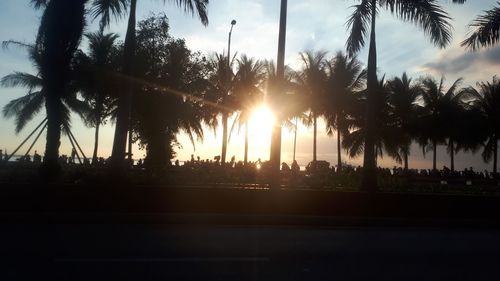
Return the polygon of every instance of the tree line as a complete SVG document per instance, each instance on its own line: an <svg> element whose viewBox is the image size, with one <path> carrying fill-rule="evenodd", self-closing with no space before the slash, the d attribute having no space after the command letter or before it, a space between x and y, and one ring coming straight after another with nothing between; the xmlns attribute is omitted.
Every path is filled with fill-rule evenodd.
<svg viewBox="0 0 500 281"><path fill-rule="evenodd" d="M346 54L340 52L328 59L326 52L304 52L300 54L304 66L297 72L287 67L285 81L278 81L274 64L245 56L233 57L217 54L206 57L187 48L184 41L170 37L168 19L163 15L150 17L136 25L136 0L100 0L96 1L32 0L34 7L44 9L36 41L33 45L11 41L6 43L25 47L36 70L36 75L16 72L1 79L4 86L25 86L28 90L27 96L11 101L4 109L5 117L15 116L17 132L45 106L47 117L47 138L44 162L48 173L57 174L60 134L70 127L70 110L78 113L87 125L96 129L93 159L97 158L99 126L111 120L116 122L112 159L115 167L124 167L128 130L131 141L139 142L147 151L146 163L153 169L162 169L173 155L173 146L177 145L176 135L181 131L187 132L191 139L203 138L203 127L216 128L222 115L222 126L227 130L229 115L237 111L237 121L245 127L252 107L263 100L266 93L286 92L290 94L280 96L284 103L283 124L296 117L314 128L313 160L317 161L316 138L318 117L327 120L327 133L339 132L337 142L353 156L364 154L364 186L376 188L376 159L385 153L407 166L410 145L415 140L425 151L433 149L433 169L436 161L435 152L437 145L446 144L449 151L452 170L455 153L460 150L476 150L482 147L484 160L493 159L493 169L496 173L498 118L498 78L493 78L492 82L479 82L477 87L460 88L460 78L449 88L444 88L444 79L425 77L413 80L405 74L388 80L377 77L376 64L375 23L378 9L386 9L405 21L414 23L421 27L435 45L445 47L451 40L450 18L437 1L402 1L360 0L347 22L349 34ZM475 29L462 44L472 49L496 44L498 40L498 7L477 18L470 26ZM187 12L198 16L203 24L208 24L207 10L208 0L174 1ZM128 10L127 34L123 43L116 42L117 35L104 32L112 17L124 16ZM354 56L365 44L365 38L369 38L369 56L366 70ZM100 31L93 33L83 33L88 15L100 21ZM83 35L90 43L87 53L78 49ZM245 143L245 163L248 158L248 134ZM342 164L339 152L338 166ZM223 138L223 147L228 139Z"/></svg>

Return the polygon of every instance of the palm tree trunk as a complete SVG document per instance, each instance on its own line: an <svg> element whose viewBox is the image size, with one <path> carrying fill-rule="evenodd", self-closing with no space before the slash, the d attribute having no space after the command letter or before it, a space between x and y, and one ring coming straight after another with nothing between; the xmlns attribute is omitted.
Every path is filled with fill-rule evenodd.
<svg viewBox="0 0 500 281"><path fill-rule="evenodd" d="M377 63L376 40L376 33L375 29L376 25L376 6L377 2L376 0L372 0L371 23L371 31L369 53L368 61L367 80L368 93L366 106L365 133L365 141L363 165L362 186L366 191L374 192L378 190L377 184L376 169L374 129L374 118L375 114L374 109L374 97L378 81L377 80Z"/></svg>
<svg viewBox="0 0 500 281"><path fill-rule="evenodd" d="M248 141L249 143L248 134L248 121L246 121L245 124L245 140L244 157L244 164L247 165L248 161Z"/></svg>
<svg viewBox="0 0 500 281"><path fill-rule="evenodd" d="M281 0L279 32L277 62L277 78L281 85L284 79L285 59L286 31L287 15L287 0ZM281 157L281 134L282 116L277 113L275 124L272 129L270 161L272 171L275 175L279 175L280 171ZM279 176L273 176L270 183L273 190L279 187ZM277 102L273 100L274 111L278 113ZM283 93L275 93L279 95ZM278 89L282 90L281 87Z"/></svg>
<svg viewBox="0 0 500 281"><path fill-rule="evenodd" d="M498 139L495 133L494 140L493 148L494 150L493 167L493 173L496 174L497 172L497 161L498 145Z"/></svg>
<svg viewBox="0 0 500 281"><path fill-rule="evenodd" d="M132 88L133 88L131 83L126 83L123 93L119 99L118 108L114 138L112 153L112 164L115 169L123 169L125 166L125 155L127 140L127 134L129 127L131 107ZM127 31L125 40L124 49L123 74L128 77L132 74L134 57L135 57L136 41L135 35L136 17L136 8L137 0L131 0Z"/></svg>
<svg viewBox="0 0 500 281"><path fill-rule="evenodd" d="M93 153L92 162L93 165L96 165L98 162L97 156L98 152L98 146L99 136L100 122L98 122L97 124L96 122L95 135L95 140Z"/></svg>
<svg viewBox="0 0 500 281"><path fill-rule="evenodd" d="M92 165L96 165L98 161L97 157L98 151L99 131L101 122L102 120L102 108L104 100L103 96L104 97L100 92L99 95L97 99L96 106L95 111L96 109L95 116L96 116L95 121L96 128L95 129L95 137L93 154L92 161Z"/></svg>
<svg viewBox="0 0 500 281"><path fill-rule="evenodd" d="M296 148L297 138L298 122L298 118L296 118L295 123L294 139L293 156L293 161L297 160L296 159Z"/></svg>
<svg viewBox="0 0 500 281"><path fill-rule="evenodd" d="M341 150L341 134L339 129L337 129L337 151L338 157L337 162L338 160L337 169L337 173L340 173L342 168Z"/></svg>
<svg viewBox="0 0 500 281"><path fill-rule="evenodd" d="M48 95L46 98L47 124L46 147L45 149L44 164L46 176L50 177L50 178L57 175L60 169L60 166L58 161L59 157L59 152L61 132L62 119L61 114L62 107L62 103L58 95Z"/></svg>
<svg viewBox="0 0 500 281"><path fill-rule="evenodd" d="M454 172L454 155L455 153L454 148L454 144L452 139L450 139L450 166L451 172Z"/></svg>
<svg viewBox="0 0 500 281"><path fill-rule="evenodd" d="M404 172L407 173L409 168L408 161L408 153L404 152L403 156L404 160L403 158L404 162Z"/></svg>
<svg viewBox="0 0 500 281"><path fill-rule="evenodd" d="M316 166L317 156L317 117L315 113L313 113L313 157L314 167Z"/></svg>
<svg viewBox="0 0 500 281"><path fill-rule="evenodd" d="M436 171L437 170L436 166L437 162L436 164L437 156L437 142L434 138L433 143L433 171Z"/></svg>
<svg viewBox="0 0 500 281"><path fill-rule="evenodd" d="M228 132L228 113L224 111L222 117L223 128L222 145L221 160L221 164L224 164L226 161L227 148Z"/></svg>

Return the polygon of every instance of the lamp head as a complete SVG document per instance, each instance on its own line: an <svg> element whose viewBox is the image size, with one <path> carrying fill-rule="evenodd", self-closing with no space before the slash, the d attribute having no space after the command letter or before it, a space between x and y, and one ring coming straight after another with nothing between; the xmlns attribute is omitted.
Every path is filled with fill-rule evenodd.
<svg viewBox="0 0 500 281"><path fill-rule="evenodd" d="M231 22L231 25L235 25L237 23L236 20L233 19Z"/></svg>

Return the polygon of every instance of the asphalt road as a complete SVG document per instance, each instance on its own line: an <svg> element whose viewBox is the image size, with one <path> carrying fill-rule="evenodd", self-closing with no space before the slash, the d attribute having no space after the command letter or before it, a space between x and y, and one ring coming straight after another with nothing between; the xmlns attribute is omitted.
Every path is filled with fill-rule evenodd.
<svg viewBox="0 0 500 281"><path fill-rule="evenodd" d="M264 226L127 224L40 224L1 224L0 229L0 280L500 280L500 229L377 227Z"/></svg>

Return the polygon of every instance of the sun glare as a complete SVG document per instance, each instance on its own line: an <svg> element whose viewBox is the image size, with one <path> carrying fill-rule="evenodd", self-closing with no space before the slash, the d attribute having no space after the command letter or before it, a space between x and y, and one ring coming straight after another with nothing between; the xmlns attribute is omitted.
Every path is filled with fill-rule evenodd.
<svg viewBox="0 0 500 281"><path fill-rule="evenodd" d="M263 105L256 108L251 115L249 122L249 133L253 143L256 144L268 144L270 140L272 128L275 121L275 118L273 113L269 107L265 105Z"/></svg>

